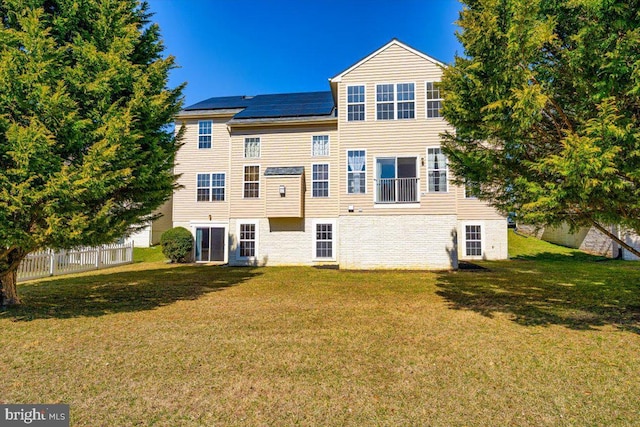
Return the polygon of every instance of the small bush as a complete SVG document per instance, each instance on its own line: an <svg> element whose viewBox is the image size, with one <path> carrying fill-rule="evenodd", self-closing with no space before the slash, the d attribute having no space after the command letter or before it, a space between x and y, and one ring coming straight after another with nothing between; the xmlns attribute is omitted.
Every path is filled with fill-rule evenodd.
<svg viewBox="0 0 640 427"><path fill-rule="evenodd" d="M193 248L193 238L191 233L186 229L182 227L176 227L164 232L161 236L162 253L173 262L182 263L190 262Z"/></svg>

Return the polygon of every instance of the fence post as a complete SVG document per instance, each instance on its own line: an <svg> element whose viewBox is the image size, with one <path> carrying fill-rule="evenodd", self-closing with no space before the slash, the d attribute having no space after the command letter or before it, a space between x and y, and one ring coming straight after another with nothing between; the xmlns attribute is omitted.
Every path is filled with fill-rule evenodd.
<svg viewBox="0 0 640 427"><path fill-rule="evenodd" d="M54 276L55 272L55 257L56 259L55 253L52 249L48 249L47 254L48 252L49 258L49 274L50 276Z"/></svg>
<svg viewBox="0 0 640 427"><path fill-rule="evenodd" d="M100 261L101 255L100 246L96 247L96 256L95 265L96 269L99 269L101 260Z"/></svg>

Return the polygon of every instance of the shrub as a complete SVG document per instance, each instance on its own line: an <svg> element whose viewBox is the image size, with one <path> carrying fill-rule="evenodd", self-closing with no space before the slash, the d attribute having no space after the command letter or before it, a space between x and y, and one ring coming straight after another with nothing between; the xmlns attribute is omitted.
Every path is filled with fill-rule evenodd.
<svg viewBox="0 0 640 427"><path fill-rule="evenodd" d="M190 262L193 248L193 238L191 233L183 227L176 227L164 232L161 236L162 253L173 262L181 263Z"/></svg>

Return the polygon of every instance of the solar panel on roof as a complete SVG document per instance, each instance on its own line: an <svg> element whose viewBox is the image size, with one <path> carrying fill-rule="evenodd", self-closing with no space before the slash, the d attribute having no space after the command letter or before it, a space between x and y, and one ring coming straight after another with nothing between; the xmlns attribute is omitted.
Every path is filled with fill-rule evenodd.
<svg viewBox="0 0 640 427"><path fill-rule="evenodd" d="M259 95L255 97L247 108L233 117L237 119L260 118L295 117L305 116L326 115L331 114L334 107L333 98L331 92L316 92L285 94L267 95Z"/></svg>
<svg viewBox="0 0 640 427"><path fill-rule="evenodd" d="M313 92L282 94L260 95L253 97L239 96L210 98L185 108L185 111L196 110L210 110L244 108L244 110L236 114L233 118L240 119L295 117L326 115L330 115L334 108L333 96L329 90L324 92Z"/></svg>
<svg viewBox="0 0 640 427"><path fill-rule="evenodd" d="M246 108L250 104L253 97L241 96L230 96L228 97L216 97L210 98L187 107L184 109L185 111L196 110L208 110L223 109Z"/></svg>

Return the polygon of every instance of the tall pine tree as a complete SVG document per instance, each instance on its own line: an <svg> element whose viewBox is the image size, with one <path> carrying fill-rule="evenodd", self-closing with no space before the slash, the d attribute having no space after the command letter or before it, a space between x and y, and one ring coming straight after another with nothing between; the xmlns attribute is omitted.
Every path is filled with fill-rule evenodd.
<svg viewBox="0 0 640 427"><path fill-rule="evenodd" d="M0 306L19 304L16 288L16 268L29 252L45 248L67 248L82 245L95 245L111 242L151 217L154 210L169 198L177 183L172 170L179 141L168 126L181 107L183 86L167 89L168 73L175 66L173 57L163 57L163 47L158 26L149 22L148 4L130 0L0 0L0 149Z"/></svg>
<svg viewBox="0 0 640 427"><path fill-rule="evenodd" d="M444 96L443 115L457 130L445 136L444 149L456 174L478 190L479 195L504 212L517 212L519 220L538 225L557 225L564 222L573 227L594 226L636 255L640 253L607 230L607 224L619 224L640 234L640 2L634 0L466 0L458 22L462 30L458 35L466 55L456 57L454 65L445 70L442 85Z"/></svg>

